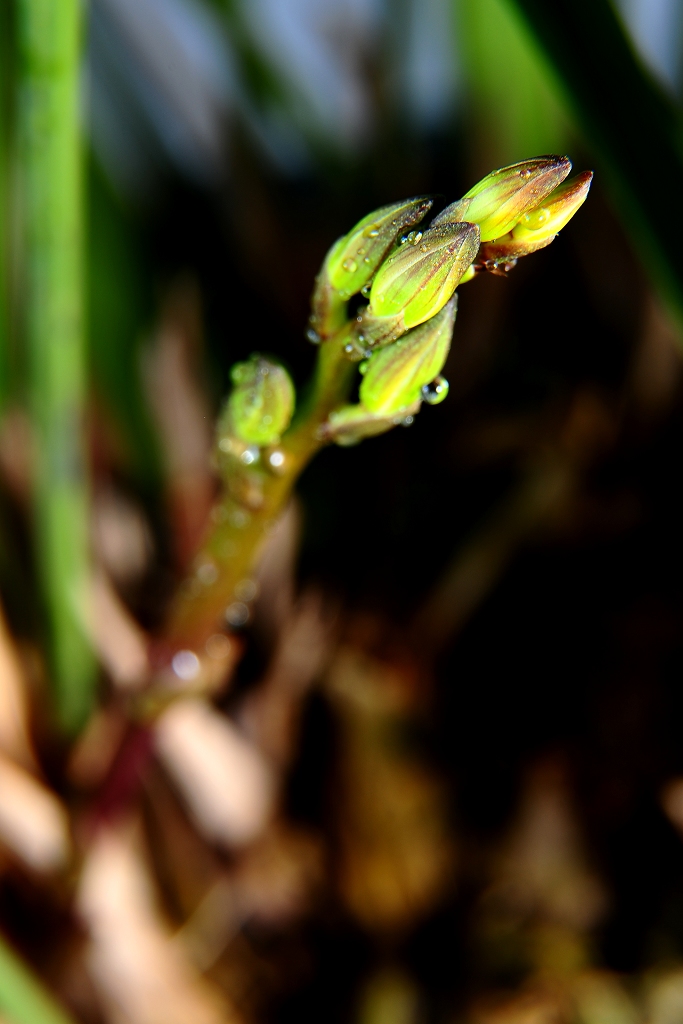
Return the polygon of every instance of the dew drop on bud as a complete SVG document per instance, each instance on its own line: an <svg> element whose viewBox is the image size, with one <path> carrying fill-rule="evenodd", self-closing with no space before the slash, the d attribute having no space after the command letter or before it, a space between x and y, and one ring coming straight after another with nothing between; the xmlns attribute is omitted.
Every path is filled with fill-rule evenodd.
<svg viewBox="0 0 683 1024"><path fill-rule="evenodd" d="M250 616L249 607L243 602L237 601L230 604L227 608L225 613L225 617L228 623L232 626L238 628L245 625L248 621Z"/></svg>
<svg viewBox="0 0 683 1024"><path fill-rule="evenodd" d="M376 238L379 234L379 227L375 224L371 224L366 227L363 233L364 236L370 238Z"/></svg>
<svg viewBox="0 0 683 1024"><path fill-rule="evenodd" d="M321 338L318 332L313 327L309 327L306 331L306 337L311 343L316 344L320 344Z"/></svg>
<svg viewBox="0 0 683 1024"><path fill-rule="evenodd" d="M352 354L354 351L354 346L350 343L344 346L344 352L348 354Z"/></svg>
<svg viewBox="0 0 683 1024"><path fill-rule="evenodd" d="M421 390L423 400L432 405L438 404L445 399L448 393L449 387L448 381L444 378L439 376L432 382L423 386Z"/></svg>
<svg viewBox="0 0 683 1024"><path fill-rule="evenodd" d="M193 651L189 650L181 650L175 654L172 660L172 668L176 676L185 681L189 681L195 678L199 673L201 667L199 659Z"/></svg>
<svg viewBox="0 0 683 1024"><path fill-rule="evenodd" d="M370 295L372 284L371 286L371 282L367 282L361 289L361 295L366 298Z"/></svg>
<svg viewBox="0 0 683 1024"><path fill-rule="evenodd" d="M414 421L414 417L412 415L408 415L401 420L401 426L408 427L412 425Z"/></svg>
<svg viewBox="0 0 683 1024"><path fill-rule="evenodd" d="M345 271L352 273L357 270L357 265L356 261L351 258L348 258L343 261L342 266Z"/></svg>

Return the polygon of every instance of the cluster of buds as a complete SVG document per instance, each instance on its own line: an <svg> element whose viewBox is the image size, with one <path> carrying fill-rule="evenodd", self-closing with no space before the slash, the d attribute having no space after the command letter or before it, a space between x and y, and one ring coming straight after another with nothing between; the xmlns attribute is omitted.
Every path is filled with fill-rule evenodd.
<svg viewBox="0 0 683 1024"><path fill-rule="evenodd" d="M449 351L456 310L455 288L483 271L504 274L521 258L550 244L587 198L593 174L587 171L566 182L572 164L566 156L543 156L494 171L472 188L462 199L446 207L426 228L418 227L433 204L429 197L420 197L375 211L334 244L323 263L313 296L309 338L322 343L347 325L348 300L356 295L368 300L366 306L359 305L345 349L348 358L361 361L360 403L335 411L322 429L325 438L348 445L368 436L383 432L399 422L410 422L424 400L434 405L445 398L449 385L440 375Z"/></svg>

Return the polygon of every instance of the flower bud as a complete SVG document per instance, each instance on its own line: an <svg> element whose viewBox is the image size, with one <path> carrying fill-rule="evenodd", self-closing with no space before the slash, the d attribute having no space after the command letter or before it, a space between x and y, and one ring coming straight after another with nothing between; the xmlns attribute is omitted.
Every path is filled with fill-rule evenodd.
<svg viewBox="0 0 683 1024"><path fill-rule="evenodd" d="M511 260L534 252L550 244L581 206L587 197L593 177L592 171L585 171L559 186L540 204L524 215L513 229L506 235L482 246L480 257L484 262L502 260Z"/></svg>
<svg viewBox="0 0 683 1024"><path fill-rule="evenodd" d="M427 322L410 331L394 343L372 354L368 361L367 368L360 387L359 395L362 405L373 414L384 416L393 416L425 398L433 404L446 394L447 386L444 381L430 391L430 385L441 371L448 355L457 307L457 296L453 295L444 308Z"/></svg>
<svg viewBox="0 0 683 1024"><path fill-rule="evenodd" d="M482 243L498 238L512 230L524 215L536 207L567 177L572 165L568 157L556 156L542 156L493 171L472 188L462 200L449 206L434 219L432 226L448 223L455 219L466 220L479 225Z"/></svg>
<svg viewBox="0 0 683 1024"><path fill-rule="evenodd" d="M317 280L312 302L311 327L323 338L342 326L344 305L351 296L359 292L369 282L388 251L399 235L419 222L432 206L433 200L425 195L383 207L366 216L349 233L338 240L328 252Z"/></svg>
<svg viewBox="0 0 683 1024"><path fill-rule="evenodd" d="M247 445L263 446L277 443L291 421L295 403L295 391L288 373L281 365L255 354L246 362L234 364L231 373L234 388L229 398L218 430L234 435Z"/></svg>
<svg viewBox="0 0 683 1024"><path fill-rule="evenodd" d="M407 242L389 256L377 272L370 295L370 305L362 317L358 337L362 335L370 345L382 345L398 337L407 330L425 322L436 315L451 298L460 280L476 257L479 247L479 232L476 224L447 224L427 230L419 241L413 244Z"/></svg>
<svg viewBox="0 0 683 1024"><path fill-rule="evenodd" d="M420 407L420 401L416 401L413 405L405 408L397 415L377 415L370 412L361 404L345 406L331 413L326 423L321 427L320 436L327 441L332 441L341 446L349 446L357 444L363 439L384 433L401 424L409 426Z"/></svg>

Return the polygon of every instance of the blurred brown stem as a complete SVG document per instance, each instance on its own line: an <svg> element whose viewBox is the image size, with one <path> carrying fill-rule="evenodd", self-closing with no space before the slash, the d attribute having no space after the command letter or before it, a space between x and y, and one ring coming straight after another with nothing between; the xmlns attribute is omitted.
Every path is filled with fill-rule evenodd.
<svg viewBox="0 0 683 1024"><path fill-rule="evenodd" d="M225 625L226 607L244 600L240 586L252 574L264 541L276 523L301 472L325 442L319 429L331 411L346 400L356 366L346 359L343 350L347 340L348 326L344 327L320 347L313 381L294 422L279 444L263 451L252 467L233 455L225 460L223 468L223 492L212 513L212 524L195 560L192 572L181 585L172 603L168 620L154 658L157 668L162 668L177 650L189 648L201 656L207 639Z"/></svg>

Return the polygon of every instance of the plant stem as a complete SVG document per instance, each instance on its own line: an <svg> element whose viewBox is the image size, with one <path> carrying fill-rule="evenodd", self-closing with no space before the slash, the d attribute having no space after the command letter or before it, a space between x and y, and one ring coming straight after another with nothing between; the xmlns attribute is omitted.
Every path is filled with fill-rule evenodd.
<svg viewBox="0 0 683 1024"><path fill-rule="evenodd" d="M225 461L224 490L221 500L213 510L213 524L195 561L195 572L182 585L172 606L157 659L162 665L178 649L189 648L200 652L209 636L224 626L226 608L240 600L239 585L252 573L264 541L283 509L301 472L324 443L318 430L332 410L347 399L356 366L346 358L343 350L348 336L348 324L337 333L320 346L313 382L294 422L279 444L264 450L252 469L233 456ZM275 453L277 463L269 461Z"/></svg>
<svg viewBox="0 0 683 1024"><path fill-rule="evenodd" d="M26 245L26 323L29 353L29 399L35 435L35 528L37 557L50 630L58 715L63 726L71 731L82 725L92 704L94 678L94 662L81 625L79 609L85 599L88 564L87 497L83 443L83 414L86 380L82 309L82 157L80 131L79 86L82 4L77 0L18 0L17 6L22 77L19 116Z"/></svg>
<svg viewBox="0 0 683 1024"><path fill-rule="evenodd" d="M5 1019L13 1024L73 1024L73 1019L55 1001L29 969L12 950L4 939L0 938L0 1011Z"/></svg>

